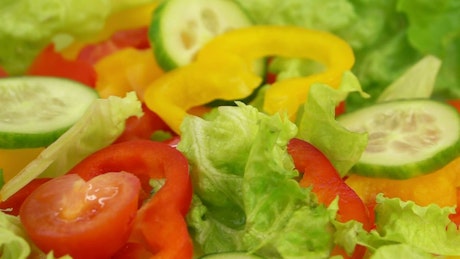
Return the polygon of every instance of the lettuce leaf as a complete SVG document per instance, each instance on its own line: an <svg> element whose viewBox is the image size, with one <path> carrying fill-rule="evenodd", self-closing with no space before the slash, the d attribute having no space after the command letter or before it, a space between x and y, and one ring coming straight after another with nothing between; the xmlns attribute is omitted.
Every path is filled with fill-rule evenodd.
<svg viewBox="0 0 460 259"><path fill-rule="evenodd" d="M345 100L349 93L354 92L359 92L362 96L367 97L366 93L362 92L361 87L356 77L350 72L345 72L339 89L334 89L329 86L322 84L315 84L311 86L307 102L305 102L301 115L297 123L299 129L297 137L306 141L312 144L324 153L325 156L329 159L341 176L343 176L356 164L367 145L367 135L363 133L357 133L349 131L339 124L335 119L335 108L340 102Z"/></svg>
<svg viewBox="0 0 460 259"><path fill-rule="evenodd" d="M347 223L333 223L337 230L336 241L352 250L355 244L359 244L367 247L371 255L370 258L399 258L402 256L405 258L430 258L434 255L441 256L460 256L460 248L458 245L460 241L460 232L455 224L449 219L449 215L456 212L453 207L440 207L434 204L427 206L420 206L411 201L403 201L398 198L387 198L380 194L377 197L377 205L375 208L375 220L376 228L368 233L359 226Z"/></svg>
<svg viewBox="0 0 460 259"><path fill-rule="evenodd" d="M246 251L270 258L287 258L300 257L327 258L333 245L332 235L333 231L330 219L335 217L336 210L327 208L317 203L316 198L308 189L301 188L295 179L298 175L286 150L287 141L296 135L297 129L293 123L279 115L270 116L259 112L256 108L238 102L238 106L221 106L206 120L198 117L188 116L184 121L181 127L182 136L177 148L189 159L195 194L193 203L187 219L193 237L204 253L210 253L228 251Z"/></svg>
<svg viewBox="0 0 460 259"><path fill-rule="evenodd" d="M13 216L0 212L0 252L1 258L6 259L23 259L28 258L31 252L31 248L25 232L18 217Z"/></svg>
<svg viewBox="0 0 460 259"><path fill-rule="evenodd" d="M38 54L47 44L51 43L54 37L59 35L64 34L71 38L80 38L89 37L102 29L108 16L112 13L119 10L154 1L152 0L138 0L134 1L128 0L37 0L2 0L0 3L0 16L3 20L0 24L0 41L3 45L0 49L0 66L4 68L10 75L17 75L23 73Z"/></svg>
<svg viewBox="0 0 460 259"><path fill-rule="evenodd" d="M112 143L123 131L125 127L125 120L132 116L140 116L142 113L141 103L137 98L135 92L130 92L123 98L112 96L107 99L97 99L89 108L82 118L78 121L67 131L41 153L36 159L31 162L18 174L6 183L0 191L1 198L5 200L36 177L55 177L64 174L80 161L90 154Z"/></svg>

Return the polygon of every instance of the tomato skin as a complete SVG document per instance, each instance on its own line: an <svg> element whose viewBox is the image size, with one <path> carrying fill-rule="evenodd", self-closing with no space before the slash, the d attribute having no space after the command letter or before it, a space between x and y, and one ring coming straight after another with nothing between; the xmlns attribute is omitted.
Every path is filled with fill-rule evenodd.
<svg viewBox="0 0 460 259"><path fill-rule="evenodd" d="M85 179L89 179L108 171L127 171L144 180L143 187L146 192L150 190L148 183L146 185L145 178L166 179L165 184L138 211L130 241L141 244L157 258L180 259L193 258L193 244L188 232L185 216L189 209L192 197L192 188L188 162L184 155L174 148L165 143L146 140L132 140L111 145L93 154L82 161L69 171L69 174L77 174Z"/></svg>
<svg viewBox="0 0 460 259"><path fill-rule="evenodd" d="M319 201L328 205L338 196L339 198L338 203L339 207L338 214L338 221L345 222L351 220L356 220L362 223L365 230L369 230L373 227L369 216L369 212L363 202L355 192L345 183L331 163L324 154L308 142L295 138L290 140L287 150L294 160L295 168L303 174L299 184L304 187L312 186L312 190L317 196ZM354 253L350 258L362 258L365 252L365 247L357 246ZM339 254L347 258L348 256L343 249L336 246L332 252L335 255Z"/></svg>
<svg viewBox="0 0 460 259"><path fill-rule="evenodd" d="M129 173L123 172L116 172L101 175L86 182L76 174L60 176L44 183L28 196L21 207L19 215L22 223L29 236L40 249L46 253L53 251L57 257L69 254L75 259L84 258L109 258L119 250L128 240L133 224L138 205L138 199L140 184L138 178Z"/></svg>
<svg viewBox="0 0 460 259"><path fill-rule="evenodd" d="M52 178L36 178L29 183L14 194L6 200L1 202L0 203L0 210L7 214L17 216L19 213L20 208L25 199L36 189L41 185L46 182L50 180Z"/></svg>
<svg viewBox="0 0 460 259"><path fill-rule="evenodd" d="M68 60L62 57L59 53L54 50L54 46L55 45L51 44L45 48L35 59L29 68L26 74L31 75L52 76L66 78L80 82L91 87L95 87L96 77L96 72L92 66L84 62L76 60Z"/></svg>

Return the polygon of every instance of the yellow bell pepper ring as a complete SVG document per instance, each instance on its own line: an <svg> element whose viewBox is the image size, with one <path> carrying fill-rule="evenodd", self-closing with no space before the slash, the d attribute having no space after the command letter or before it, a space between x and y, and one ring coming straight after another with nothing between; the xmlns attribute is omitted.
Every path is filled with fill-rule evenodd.
<svg viewBox="0 0 460 259"><path fill-rule="evenodd" d="M198 54L197 60L214 58L224 52L230 52L243 57L250 67L259 58L271 56L280 56L310 59L320 63L326 67L325 71L305 77L289 79L277 82L270 86L266 92L264 106L265 113L273 113L285 110L291 118L301 104L306 101L309 87L314 83L324 83L336 88L340 85L343 72L350 70L355 61L352 49L348 43L331 33L290 26L254 26L230 31L217 37L208 43Z"/></svg>
<svg viewBox="0 0 460 259"><path fill-rule="evenodd" d="M220 54L219 58L194 62L186 66L178 68L167 73L160 77L149 85L145 91L144 96L144 100L148 108L158 114L176 133L180 134L180 125L189 110L199 105L204 104L216 99L231 100L243 98L251 94L254 90L263 81L260 77L252 73L243 60L237 56L229 54Z"/></svg>
<svg viewBox="0 0 460 259"><path fill-rule="evenodd" d="M337 88L343 73L351 68L354 62L354 56L350 46L344 41L330 33L289 26L254 26L232 30L220 35L208 42L199 52L194 62L164 75L150 85L145 92L144 99L148 107L158 114L173 130L180 134L179 129L180 124L190 108L201 105L216 99L233 100L247 97L261 84L262 78L255 71L255 65L262 57L279 56L305 58L314 60L324 64L327 68L324 72L301 78L290 79L275 83L267 89L265 97L264 110L269 113L284 111L293 118L299 106L306 100L309 86L316 82L328 84Z"/></svg>

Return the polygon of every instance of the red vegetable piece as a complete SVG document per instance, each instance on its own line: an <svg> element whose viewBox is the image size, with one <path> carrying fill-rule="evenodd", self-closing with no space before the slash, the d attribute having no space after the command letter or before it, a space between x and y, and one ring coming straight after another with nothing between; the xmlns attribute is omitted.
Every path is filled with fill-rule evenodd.
<svg viewBox="0 0 460 259"><path fill-rule="evenodd" d="M8 75L6 71L1 67L0 68L0 78L3 77L7 77Z"/></svg>
<svg viewBox="0 0 460 259"><path fill-rule="evenodd" d="M91 155L68 172L78 174L85 179L90 179L105 172L127 171L144 180L144 191L150 190L145 183L145 178L164 179L166 183L141 208L136 217L132 240L144 245L156 258L180 259L193 258L193 245L187 229L185 218L190 206L192 194L192 188L187 159L176 149L164 143L145 140L134 140L114 144Z"/></svg>
<svg viewBox="0 0 460 259"><path fill-rule="evenodd" d="M158 130L167 131L173 134L173 132L165 122L155 113L146 107L146 106L143 102L142 107L144 114L140 117L133 116L127 119L126 124L125 130L115 142L117 143L132 140L141 139L145 139L149 140L153 133Z"/></svg>
<svg viewBox="0 0 460 259"><path fill-rule="evenodd" d="M96 77L96 73L93 67L88 63L77 60L70 60L66 59L60 54L54 50L54 46L55 45L51 44L43 50L36 58L25 74L31 75L50 76L66 78L80 82L91 87L95 87Z"/></svg>
<svg viewBox="0 0 460 259"><path fill-rule="evenodd" d="M450 105L454 106L460 113L460 99L455 99L453 100L449 100L447 101Z"/></svg>
<svg viewBox="0 0 460 259"><path fill-rule="evenodd" d="M106 56L111 54L123 48L131 47L138 49L146 49L150 47L150 44L148 38L148 28L146 27L139 28L119 31L114 33L110 38L104 41L88 45L81 49L78 55L77 60L81 60L93 65Z"/></svg>
<svg viewBox="0 0 460 259"><path fill-rule="evenodd" d="M13 215L16 216L19 214L19 210L22 204L27 197L37 188L44 183L50 180L52 178L37 178L33 180L10 197L4 201L0 202L0 210L7 214Z"/></svg>
<svg viewBox="0 0 460 259"><path fill-rule="evenodd" d="M312 190L317 196L319 201L327 205L329 205L338 195L339 199L338 221L345 222L351 220L356 220L362 223L366 230L370 230L372 226L368 211L364 203L354 191L345 183L336 170L324 154L308 142L295 138L290 140L288 147L288 151L294 160L295 168L304 175L300 181L300 185L304 187L312 186ZM363 247L357 246L351 258L362 258L365 252ZM333 252L341 255L346 256L345 252L340 248L336 247Z"/></svg>
<svg viewBox="0 0 460 259"><path fill-rule="evenodd" d="M22 224L30 237L38 247L46 253L53 251L56 256L70 255L76 259L109 258L125 245L131 232L138 207L138 198L140 187L139 179L130 173L119 172L117 173L108 173L97 176L88 181L84 181L79 175L73 174L66 175L55 178L43 184L28 196L22 205L19 214Z"/></svg>

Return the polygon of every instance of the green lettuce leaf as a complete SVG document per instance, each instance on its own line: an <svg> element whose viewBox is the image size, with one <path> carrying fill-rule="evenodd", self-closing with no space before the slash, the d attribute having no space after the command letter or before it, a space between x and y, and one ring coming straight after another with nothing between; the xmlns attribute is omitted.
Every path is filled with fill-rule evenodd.
<svg viewBox="0 0 460 259"><path fill-rule="evenodd" d="M0 254L2 259L27 259L31 252L31 248L25 232L18 217L13 216L0 212Z"/></svg>
<svg viewBox="0 0 460 259"><path fill-rule="evenodd" d="M300 257L328 258L333 243L331 218L334 218L336 210L330 209L318 204L314 195L307 189L301 188L295 179L299 174L294 168L292 160L286 151L287 142L297 133L296 125L279 115L270 116L259 112L256 108L238 102L238 106L219 107L207 120L190 116L185 119L181 127L182 136L178 148L189 159L195 194L194 201L187 219L193 237L204 253L210 253L228 251L246 251L271 258L289 258Z"/></svg>
<svg viewBox="0 0 460 259"><path fill-rule="evenodd" d="M443 65L436 83L438 95L443 92L453 96L460 97L460 75L458 72L460 68L460 19L457 18L460 16L460 2L453 0L428 1L422 0L399 0L397 9L406 15L409 25L407 32L408 39L412 46L423 54L430 54L439 57L442 61Z"/></svg>
<svg viewBox="0 0 460 259"><path fill-rule="evenodd" d="M65 174L69 170L88 155L112 143L124 131L126 119L132 116L141 116L142 112L141 103L134 92L130 92L123 98L112 96L106 99L97 99L89 108L79 121L78 121L67 131L48 147L34 160L27 165L21 172L6 183L0 191L1 198L5 200L36 177L54 177Z"/></svg>
<svg viewBox="0 0 460 259"><path fill-rule="evenodd" d="M449 220L449 215L455 213L454 207L440 207L434 204L427 206L420 206L411 201L402 201L398 198L387 198L380 194L377 197L377 205L375 208L375 222L376 228L368 232L362 229L362 226L350 223L334 223L335 228L337 229L336 242L344 246L349 250L352 250L356 244L366 246L371 254L370 258L399 258L402 256L405 258L431 258L432 255L443 256L460 256L460 248L458 245L460 241L460 232L457 228L456 224Z"/></svg>
<svg viewBox="0 0 460 259"><path fill-rule="evenodd" d="M54 37L60 34L64 34L72 38L80 38L89 37L102 29L108 16L112 13L119 10L154 1L152 0L138 0L134 1L126 0L38 0L2 0L0 3L0 17L2 17L0 24L0 41L2 45L0 49L0 66L4 68L9 74L14 75L23 73L38 54L47 44L51 43Z"/></svg>
<svg viewBox="0 0 460 259"><path fill-rule="evenodd" d="M441 65L441 61L436 56L428 55L411 67L402 75L398 78L390 85L384 89L382 93L378 96L377 101L381 102L399 99L426 98L431 98L434 87L437 74Z"/></svg>
<svg viewBox="0 0 460 259"><path fill-rule="evenodd" d="M297 137L311 143L325 154L342 177L356 164L367 145L367 135L362 133L357 133L349 131L339 124L335 119L335 108L341 102L345 100L349 93L354 92L359 92L362 96L367 97L366 93L362 92L361 87L356 77L350 72L345 72L339 89L334 89L329 86L322 84L315 84L311 86L307 102L304 105L299 119L297 123L299 129Z"/></svg>

